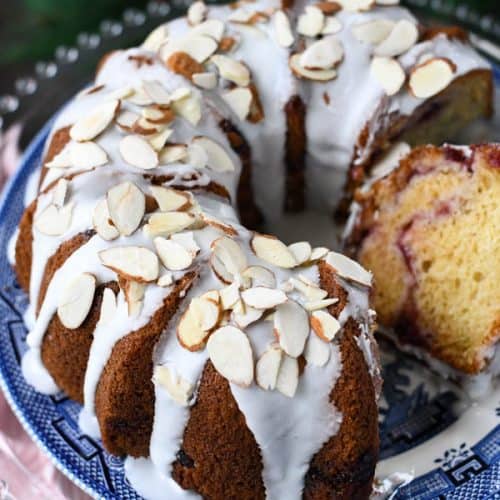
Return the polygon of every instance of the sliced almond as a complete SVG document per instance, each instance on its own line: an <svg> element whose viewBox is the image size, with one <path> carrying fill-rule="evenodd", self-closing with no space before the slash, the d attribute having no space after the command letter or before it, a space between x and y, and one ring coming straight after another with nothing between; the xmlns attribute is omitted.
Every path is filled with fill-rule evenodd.
<svg viewBox="0 0 500 500"><path fill-rule="evenodd" d="M260 310L265 310L273 308L280 304L282 304L287 301L287 296L282 290L263 287L254 287L244 290L241 294L241 296L246 305L253 307Z"/></svg>
<svg viewBox="0 0 500 500"><path fill-rule="evenodd" d="M200 350L204 347L206 340L210 333L210 332L201 327L201 319L199 315L200 308L192 307L194 308L189 307L182 316L177 327L177 337L181 345L185 348L193 352Z"/></svg>
<svg viewBox="0 0 500 500"><path fill-rule="evenodd" d="M300 62L301 58L301 54L294 54L290 57L289 62L290 68L297 77L315 81L328 81L336 78L337 74L336 69L311 70L307 69L302 66Z"/></svg>
<svg viewBox="0 0 500 500"><path fill-rule="evenodd" d="M190 5L188 9L187 14L188 23L192 26L198 25L205 20L207 15L208 11L207 7L203 1L199 0Z"/></svg>
<svg viewBox="0 0 500 500"><path fill-rule="evenodd" d="M274 318L274 329L279 341L281 347L289 356L296 357L300 356L303 352L306 340L309 334L309 322L307 312L295 301L289 300L284 303L277 306Z"/></svg>
<svg viewBox="0 0 500 500"><path fill-rule="evenodd" d="M191 383L180 376L175 370L174 366L162 365L157 365L154 369L153 379L155 383L160 384L167 392L172 399L181 406L185 407L189 406L192 401L195 387Z"/></svg>
<svg viewBox="0 0 500 500"><path fill-rule="evenodd" d="M195 35L204 35L209 37L217 41L217 42L221 40L225 28L224 24L221 20L215 19L209 19L191 29L191 33Z"/></svg>
<svg viewBox="0 0 500 500"><path fill-rule="evenodd" d="M180 244L174 241L166 239L162 237L156 237L154 240L154 244L159 257L166 268L172 271L177 271L187 269L193 262L193 255Z"/></svg>
<svg viewBox="0 0 500 500"><path fill-rule="evenodd" d="M211 267L216 276L224 283L228 284L233 282L234 280L247 265L247 259L240 246L236 241L226 236L223 236L212 243L212 252L210 260Z"/></svg>
<svg viewBox="0 0 500 500"><path fill-rule="evenodd" d="M297 262L293 254L286 245L275 237L256 233L251 240L251 247L257 257L271 264L284 268L292 268L296 266Z"/></svg>
<svg viewBox="0 0 500 500"><path fill-rule="evenodd" d="M452 82L457 67L447 59L443 58L433 58L417 66L412 69L409 80L409 87L411 92L415 97L422 98L428 98L437 94L446 88Z"/></svg>
<svg viewBox="0 0 500 500"><path fill-rule="evenodd" d="M34 221L35 228L42 233L49 236L59 236L65 233L71 225L74 203L70 202L61 208L59 208L53 204L48 205L40 214L38 214Z"/></svg>
<svg viewBox="0 0 500 500"><path fill-rule="evenodd" d="M236 48L238 43L238 42L235 37L228 36L224 36L221 40L219 44L219 49L218 49L220 53L227 53Z"/></svg>
<svg viewBox="0 0 500 500"><path fill-rule="evenodd" d="M375 4L375 0L336 0L343 8L345 10L349 12L361 12L370 10Z"/></svg>
<svg viewBox="0 0 500 500"><path fill-rule="evenodd" d="M339 302L339 298L328 298L324 299L307 301L304 305L304 308L308 311L314 311L323 309L328 307Z"/></svg>
<svg viewBox="0 0 500 500"><path fill-rule="evenodd" d="M371 74L382 87L387 95L391 96L399 92L403 85L406 79L405 73L401 65L396 59L385 57L373 57L370 68Z"/></svg>
<svg viewBox="0 0 500 500"><path fill-rule="evenodd" d="M159 160L161 164L167 164L179 162L187 158L187 146L183 144L173 144L171 145L166 145L159 154Z"/></svg>
<svg viewBox="0 0 500 500"><path fill-rule="evenodd" d="M403 54L417 43L419 34L416 24L410 21L403 19L396 23L388 36L380 43L376 46L374 51L375 55L385 57L394 57Z"/></svg>
<svg viewBox="0 0 500 500"><path fill-rule="evenodd" d="M143 138L136 135L128 135L121 139L119 146L120 153L124 161L132 166L146 170L152 169L158 166L158 156L156 152L146 139Z"/></svg>
<svg viewBox="0 0 500 500"><path fill-rule="evenodd" d="M167 287L171 286L174 282L173 274L169 271L166 271L159 277L157 281L157 285L161 287Z"/></svg>
<svg viewBox="0 0 500 500"><path fill-rule="evenodd" d="M309 335L304 352L304 356L308 364L320 367L324 366L330 359L331 351L329 344L321 339L319 336L311 334L313 335Z"/></svg>
<svg viewBox="0 0 500 500"><path fill-rule="evenodd" d="M311 245L307 242L303 241L301 242L297 242L287 246L295 258L297 265L301 265L310 260L312 250Z"/></svg>
<svg viewBox="0 0 500 500"><path fill-rule="evenodd" d="M389 19L376 19L352 26L352 32L356 39L362 42L376 45L380 43L388 37L395 26L395 22Z"/></svg>
<svg viewBox="0 0 500 500"><path fill-rule="evenodd" d="M210 337L207 343L207 348L210 359L216 370L224 377L231 382L246 388L252 383L254 375L254 367L252 351L249 341L244 332L232 326L224 326L213 333Z"/></svg>
<svg viewBox="0 0 500 500"><path fill-rule="evenodd" d="M283 354L279 346L275 344L273 344L265 351L256 363L256 382L263 390L275 390L278 376Z"/></svg>
<svg viewBox="0 0 500 500"><path fill-rule="evenodd" d="M217 325L220 313L219 307L218 303L215 303L212 299L202 298L194 298L191 302L189 307L193 310L193 314L195 314L199 319L200 325L202 329L206 331L210 331Z"/></svg>
<svg viewBox="0 0 500 500"><path fill-rule="evenodd" d="M328 292L322 289L314 283L308 281L304 281L304 277L301 277L301 279L297 279L293 277L289 279L293 285L295 289L302 293L306 298L312 301L325 299L324 298L328 296Z"/></svg>
<svg viewBox="0 0 500 500"><path fill-rule="evenodd" d="M201 299L212 301L215 305L219 306L220 302L221 302L221 298L218 290L209 290L200 296Z"/></svg>
<svg viewBox="0 0 500 500"><path fill-rule="evenodd" d="M140 283L133 281L129 280L125 280L123 286L123 290L127 304L128 308L128 317L135 317L139 316L142 310L143 306L143 302L146 286L144 283Z"/></svg>
<svg viewBox="0 0 500 500"><path fill-rule="evenodd" d="M114 118L120 107L120 101L115 99L104 103L90 111L87 115L76 122L70 129L70 137L74 140L80 142L92 140L105 130Z"/></svg>
<svg viewBox="0 0 500 500"><path fill-rule="evenodd" d="M121 130L128 133L132 132L135 123L139 120L140 116L136 113L132 112L128 110L122 110L116 118L116 123Z"/></svg>
<svg viewBox="0 0 500 500"><path fill-rule="evenodd" d="M225 101L230 107L240 120L245 120L248 116L250 112L253 96L251 91L247 88L236 88L224 93L222 96Z"/></svg>
<svg viewBox="0 0 500 500"><path fill-rule="evenodd" d="M72 166L71 149L71 144L68 144L56 155L53 157L51 161L45 163L43 167L50 168L68 168Z"/></svg>
<svg viewBox="0 0 500 500"><path fill-rule="evenodd" d="M219 172L228 172L236 170L234 164L226 150L219 144L213 140L205 136L198 136L193 138L192 142L202 147L205 151L207 155L207 166L212 170Z"/></svg>
<svg viewBox="0 0 500 500"><path fill-rule="evenodd" d="M286 355L283 355L280 366L276 383L276 389L284 395L291 398L295 395L298 386L299 376L299 368L297 359Z"/></svg>
<svg viewBox="0 0 500 500"><path fill-rule="evenodd" d="M257 309L247 305L242 308L235 308L232 313L231 318L232 320L239 328L244 329L261 318L264 312L264 310Z"/></svg>
<svg viewBox="0 0 500 500"><path fill-rule="evenodd" d="M335 17L333 16L329 16L324 19L326 20L325 21L324 26L321 32L322 35L326 35L335 34L341 31L343 27L341 22Z"/></svg>
<svg viewBox="0 0 500 500"><path fill-rule="evenodd" d="M62 178L56 184L53 190L52 197L52 202L56 207L61 208L63 207L67 196L69 183L66 179Z"/></svg>
<svg viewBox="0 0 500 500"><path fill-rule="evenodd" d="M189 94L188 96L174 101L172 104L172 108L175 112L178 115L185 119L190 123L195 126L198 124L201 119L201 104L199 98L193 94Z"/></svg>
<svg viewBox="0 0 500 500"><path fill-rule="evenodd" d="M161 45L165 43L165 42L168 37L168 29L166 25L160 25L150 33L142 44L142 48L149 51L156 52L160 49Z"/></svg>
<svg viewBox="0 0 500 500"><path fill-rule="evenodd" d="M120 276L124 278L144 283L155 281L158 277L159 271L159 264L157 256L150 250L146 248L137 246L119 246L100 251L99 257L103 265L113 270Z"/></svg>
<svg viewBox="0 0 500 500"><path fill-rule="evenodd" d="M182 231L192 225L195 221L195 216L186 212L170 211L172 212L156 213L152 214L144 228L144 233L150 237L157 236L168 236L174 233Z"/></svg>
<svg viewBox="0 0 500 500"><path fill-rule="evenodd" d="M283 47L290 47L294 42L294 38L292 30L291 31L290 21L286 13L282 10L278 10L274 15L274 27L276 40L279 45Z"/></svg>
<svg viewBox="0 0 500 500"><path fill-rule="evenodd" d="M360 284L365 286L370 287L372 282L372 274L364 269L360 264L339 253L334 252L330 252L327 256L325 260L340 276L346 279Z"/></svg>
<svg viewBox="0 0 500 500"><path fill-rule="evenodd" d="M89 273L82 273L71 281L63 290L59 302L57 313L62 324L69 329L74 329L79 327L85 320L89 312L93 302L96 286L96 280L95 276Z"/></svg>
<svg viewBox="0 0 500 500"><path fill-rule="evenodd" d="M210 58L212 63L216 65L219 71L220 76L225 79L234 83L239 86L244 87L248 86L250 83L250 73L247 67L242 63L224 55L215 55Z"/></svg>
<svg viewBox="0 0 500 500"><path fill-rule="evenodd" d="M245 269L241 273L243 277L249 279L252 287L261 287L276 288L276 278L274 273L268 269L262 266L250 266Z"/></svg>
<svg viewBox="0 0 500 500"><path fill-rule="evenodd" d="M214 89L217 85L217 74L210 72L203 72L201 73L194 73L192 76L192 80L194 84L201 88L209 90Z"/></svg>
<svg viewBox="0 0 500 500"><path fill-rule="evenodd" d="M376 0L376 4L379 5L385 5L383 6L390 5L399 5L400 1L401 0Z"/></svg>
<svg viewBox="0 0 500 500"><path fill-rule="evenodd" d="M172 54L180 52L186 53L198 63L204 63L210 56L216 52L218 45L214 39L208 36L201 34L196 34L192 29L186 37L174 40L170 39L164 44L160 50L160 56L163 61L167 61Z"/></svg>
<svg viewBox="0 0 500 500"><path fill-rule="evenodd" d="M105 240L110 241L119 237L120 233L116 227L111 223L111 218L109 213L107 201L106 199L103 199L95 206L93 214L93 226L99 236Z"/></svg>
<svg viewBox="0 0 500 500"><path fill-rule="evenodd" d="M341 326L337 319L325 311L319 310L313 312L310 319L311 326L314 331L323 341L327 342L331 341L340 330Z"/></svg>
<svg viewBox="0 0 500 500"><path fill-rule="evenodd" d="M149 122L153 124L160 125L165 125L171 123L175 118L175 113L171 110L170 106L162 105L154 105L152 106L144 107L141 113L143 118L144 118Z"/></svg>
<svg viewBox="0 0 500 500"><path fill-rule="evenodd" d="M99 321L99 325L107 325L111 324L116 317L117 303L116 296L111 288L106 287L103 292Z"/></svg>
<svg viewBox="0 0 500 500"><path fill-rule="evenodd" d="M187 209L191 204L190 197L187 193L172 188L160 186L156 186L152 185L150 189L153 196L158 204L160 210L164 212L175 211L182 211Z"/></svg>
<svg viewBox="0 0 500 500"><path fill-rule="evenodd" d="M145 91L142 84L139 84L137 87L133 88L133 92L127 99L127 101L138 106L148 106L153 104L153 101L149 95Z"/></svg>
<svg viewBox="0 0 500 500"><path fill-rule="evenodd" d="M125 85L123 86L118 88L108 93L106 96L109 99L116 99L120 100L129 98L134 94L135 90L134 88L129 85Z"/></svg>
<svg viewBox="0 0 500 500"><path fill-rule="evenodd" d="M237 231L234 227L227 223L210 215L203 212L201 214L201 218L203 222L210 226L215 228L223 232L227 235L233 237L238 235Z"/></svg>
<svg viewBox="0 0 500 500"><path fill-rule="evenodd" d="M300 56L300 65L307 69L329 69L334 67L343 59L344 53L343 47L340 41L335 36L327 36L309 46Z"/></svg>
<svg viewBox="0 0 500 500"><path fill-rule="evenodd" d="M317 247L313 249L312 250L310 258L311 261L315 261L325 258L329 251L329 249L325 247Z"/></svg>
<svg viewBox="0 0 500 500"><path fill-rule="evenodd" d="M204 169L207 164L208 160L208 155L204 148L200 145L196 143L192 142L188 147L187 152L187 157L185 161L187 164L194 168L200 169Z"/></svg>
<svg viewBox="0 0 500 500"><path fill-rule="evenodd" d="M156 152L160 152L162 150L170 136L172 135L173 131L172 129L166 128L147 138L148 141L153 148Z"/></svg>
<svg viewBox="0 0 500 500"><path fill-rule="evenodd" d="M251 24L253 18L255 13L247 9L243 8L238 8L229 14L228 19L231 22L241 24Z"/></svg>
<svg viewBox="0 0 500 500"><path fill-rule="evenodd" d="M299 16L297 26L297 30L299 34L310 37L314 37L319 35L324 26L325 17L322 11L318 7L314 6L305 6L305 13Z"/></svg>
<svg viewBox="0 0 500 500"><path fill-rule="evenodd" d="M189 55L185 52L175 52L169 56L166 62L166 66L167 66L169 70L182 76L191 81L193 76L196 73L200 73L204 71L204 66Z"/></svg>
<svg viewBox="0 0 500 500"><path fill-rule="evenodd" d="M105 151L97 144L93 142L88 141L86 142L78 143L73 143L70 148L70 153L71 163L73 167L84 169L88 169L104 165L108 162L108 157Z"/></svg>
<svg viewBox="0 0 500 500"><path fill-rule="evenodd" d="M191 231L184 231L186 232L176 233L171 235L170 239L175 242L181 245L191 254L194 259L200 251L200 248L197 243L194 237L194 233Z"/></svg>
<svg viewBox="0 0 500 500"><path fill-rule="evenodd" d="M230 285L224 287L219 291L221 304L223 310L228 310L233 308L233 307L240 299L239 287L237 282L235 282Z"/></svg>
<svg viewBox="0 0 500 500"><path fill-rule="evenodd" d="M110 189L107 194L107 206L112 223L120 233L125 236L131 235L139 226L145 214L145 197L143 192L133 183L127 181Z"/></svg>

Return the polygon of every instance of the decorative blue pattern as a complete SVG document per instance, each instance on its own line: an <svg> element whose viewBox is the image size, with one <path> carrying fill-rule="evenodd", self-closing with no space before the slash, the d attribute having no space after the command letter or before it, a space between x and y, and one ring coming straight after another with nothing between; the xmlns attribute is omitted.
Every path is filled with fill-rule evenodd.
<svg viewBox="0 0 500 500"><path fill-rule="evenodd" d="M41 395L26 384L20 370L20 362L25 349L26 330L23 321L23 313L27 306L27 299L17 284L7 257L7 244L21 217L25 187L29 176L40 163L43 147L50 128L50 122L34 140L24 156L21 168L9 185L0 204L0 274L3 283L0 292L0 384L17 416L30 435L64 473L85 491L96 498L134 500L141 498L130 487L124 476L123 461L106 453L99 442L82 434L77 425L80 406L62 394L51 397ZM411 383L409 373L422 372L412 360L400 355L385 364L384 372L385 382L380 426L381 432L382 457L387 458L412 448L436 435L456 420L457 416L453 411L453 404L458 397L451 389L437 390L424 379L418 385ZM439 466L430 472L401 487L393 498L426 500L437 497L450 500L500 498L500 426L496 426L483 439L469 447L466 442L457 449L443 450L443 457L428 457ZM497 69L496 76L500 81L500 73Z"/></svg>

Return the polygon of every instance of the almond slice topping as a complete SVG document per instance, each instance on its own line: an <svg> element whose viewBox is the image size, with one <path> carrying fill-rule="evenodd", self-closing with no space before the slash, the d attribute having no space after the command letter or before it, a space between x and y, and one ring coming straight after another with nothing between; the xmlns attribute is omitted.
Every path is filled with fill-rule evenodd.
<svg viewBox="0 0 500 500"><path fill-rule="evenodd" d="M165 43L165 42L168 37L168 29L165 25L161 25L153 30L147 37L144 41L142 45L142 49L148 50L152 52L156 52L160 49L161 45Z"/></svg>
<svg viewBox="0 0 500 500"><path fill-rule="evenodd" d="M269 263L284 268L292 268L296 266L297 262L293 254L285 244L273 236L260 234L256 233L251 240L251 247L256 256Z"/></svg>
<svg viewBox="0 0 500 500"><path fill-rule="evenodd" d="M174 282L173 274L169 271L166 271L161 275L157 281L157 285L161 287L167 287L171 286Z"/></svg>
<svg viewBox="0 0 500 500"><path fill-rule="evenodd" d="M328 292L322 289L314 283L304 280L304 277L300 276L300 279L290 278L290 281L296 290L303 294L307 299L312 300L321 300L328 296Z"/></svg>
<svg viewBox="0 0 500 500"><path fill-rule="evenodd" d="M240 299L239 287L237 282L235 282L223 288L219 291L221 304L223 310L228 310L233 308L233 307Z"/></svg>
<svg viewBox="0 0 500 500"><path fill-rule="evenodd" d="M59 236L65 233L71 225L74 203L70 202L61 208L59 208L53 204L48 205L35 219L34 224L37 230L46 235L51 236Z"/></svg>
<svg viewBox="0 0 500 500"><path fill-rule="evenodd" d="M216 65L222 78L232 82L241 87L247 87L250 83L250 73L247 67L242 63L224 55L215 55L210 58L212 63Z"/></svg>
<svg viewBox="0 0 500 500"><path fill-rule="evenodd" d="M279 346L273 343L262 355L256 363L256 382L263 390L275 390L278 376L283 354Z"/></svg>
<svg viewBox="0 0 500 500"><path fill-rule="evenodd" d="M265 310L273 308L280 304L282 304L287 301L287 296L282 290L263 287L254 287L244 290L241 295L241 296L245 304L260 310Z"/></svg>
<svg viewBox="0 0 500 500"><path fill-rule="evenodd" d="M119 237L120 233L116 227L111 223L111 218L108 209L107 199L103 199L95 206L93 214L93 226L99 236L105 240L110 241Z"/></svg>
<svg viewBox="0 0 500 500"><path fill-rule="evenodd" d="M339 253L334 252L330 252L327 256L325 260L340 276L346 279L360 284L364 286L370 287L372 282L372 274L366 270L358 263Z"/></svg>
<svg viewBox="0 0 500 500"><path fill-rule="evenodd" d="M306 344L304 355L307 363L320 367L324 366L328 362L330 358L330 347L327 342L322 341L319 336L315 335L310 335Z"/></svg>
<svg viewBox="0 0 500 500"><path fill-rule="evenodd" d="M52 202L57 208L62 208L65 202L68 191L69 182L65 178L61 178L56 184L53 190L52 197Z"/></svg>
<svg viewBox="0 0 500 500"><path fill-rule="evenodd" d="M211 300L200 298L195 298L191 300L188 308L181 318L177 328L177 337L181 345L185 348L193 352L203 348L206 340L210 333L210 330L214 328L218 322L220 314L219 306Z"/></svg>
<svg viewBox="0 0 500 500"><path fill-rule="evenodd" d="M323 35L335 34L341 31L343 27L341 22L335 17L331 16L327 16L325 20L324 26L321 32L322 36Z"/></svg>
<svg viewBox="0 0 500 500"><path fill-rule="evenodd" d="M159 271L159 264L157 256L150 250L146 248L137 246L119 246L100 251L99 257L103 265L113 270L120 276L124 278L144 283L155 281L158 277Z"/></svg>
<svg viewBox="0 0 500 500"><path fill-rule="evenodd" d="M371 63L370 70L372 75L382 87L387 95L391 96L399 92L406 79L405 73L401 65L396 59L384 57L374 57Z"/></svg>
<svg viewBox="0 0 500 500"><path fill-rule="evenodd" d="M79 327L85 320L89 312L93 302L96 286L96 277L89 273L83 273L71 281L63 290L57 310L58 317L63 325L69 329L74 329Z"/></svg>
<svg viewBox="0 0 500 500"><path fill-rule="evenodd" d="M120 233L125 236L131 235L139 226L145 214L145 197L143 192L133 183L127 181L110 189L107 194L107 206L112 223Z"/></svg>
<svg viewBox="0 0 500 500"><path fill-rule="evenodd" d="M172 129L165 128L147 139L150 144L156 152L160 152L165 145L169 137L172 135L173 131Z"/></svg>
<svg viewBox="0 0 500 500"><path fill-rule="evenodd" d="M105 130L114 118L120 107L120 101L115 99L102 104L95 108L84 117L77 121L70 129L70 137L74 140L80 142L92 140Z"/></svg>
<svg viewBox="0 0 500 500"><path fill-rule="evenodd" d="M128 97L127 96L127 101L138 106L148 106L154 103L150 97L145 91L142 84L140 84L133 89L133 93Z"/></svg>
<svg viewBox="0 0 500 500"><path fill-rule="evenodd" d="M270 270L262 266L250 266L242 271L242 277L249 279L252 287L259 287L276 288L276 278L274 273Z"/></svg>
<svg viewBox="0 0 500 500"><path fill-rule="evenodd" d="M355 25L352 28L352 32L356 39L362 42L376 45L380 43L388 37L395 25L394 21L387 19L375 19L367 22Z"/></svg>
<svg viewBox="0 0 500 500"><path fill-rule="evenodd" d="M238 327L243 329L255 322L259 320L262 316L264 312L263 310L257 309L247 305L244 305L244 307L240 308L235 307L232 314L232 318L235 323Z"/></svg>
<svg viewBox="0 0 500 500"><path fill-rule="evenodd" d="M190 5L188 9L187 15L188 23L192 26L198 25L205 20L207 15L208 11L207 7L204 2L199 0Z"/></svg>
<svg viewBox="0 0 500 500"><path fill-rule="evenodd" d="M329 250L328 248L324 247L317 247L313 249L312 250L310 258L310 261L315 261L319 260L323 258L328 254Z"/></svg>
<svg viewBox="0 0 500 500"><path fill-rule="evenodd" d="M226 284L231 284L234 280L247 265L247 259L240 246L236 241L226 236L223 236L212 243L212 252L210 260L210 264L213 271L220 281Z"/></svg>
<svg viewBox="0 0 500 500"><path fill-rule="evenodd" d="M122 131L130 133L132 130L136 122L139 120L140 116L136 113L132 112L128 110L122 110L118 115L115 120L117 125Z"/></svg>
<svg viewBox="0 0 500 500"><path fill-rule="evenodd" d="M295 395L298 386L299 376L299 368L297 359L283 354L276 383L276 389L284 395L291 398Z"/></svg>
<svg viewBox="0 0 500 500"><path fill-rule="evenodd" d="M289 18L283 10L278 10L274 15L274 24L275 34L276 40L279 45L283 47L290 47L294 42L294 37L291 28Z"/></svg>
<svg viewBox="0 0 500 500"><path fill-rule="evenodd" d="M310 332L308 316L307 312L296 302L289 299L284 303L277 306L274 318L274 329L279 341L281 347L289 356L296 357L300 356L304 349L306 340Z"/></svg>
<svg viewBox="0 0 500 500"><path fill-rule="evenodd" d="M201 104L199 98L195 95L189 93L188 96L175 100L172 104L172 108L176 114L187 120L190 123L195 126L198 124L201 119Z"/></svg>
<svg viewBox="0 0 500 500"><path fill-rule="evenodd" d="M249 115L253 98L252 92L247 88L236 88L224 93L222 96L225 101L230 107L240 120L245 120Z"/></svg>
<svg viewBox="0 0 500 500"><path fill-rule="evenodd" d="M215 19L209 19L191 29L190 33L196 35L204 35L209 37L219 42L221 39L225 28L224 24L221 20Z"/></svg>
<svg viewBox="0 0 500 500"><path fill-rule="evenodd" d="M296 261L297 261L297 265L301 265L310 260L312 250L311 245L305 241L297 242L287 246L288 248L294 256Z"/></svg>
<svg viewBox="0 0 500 500"><path fill-rule="evenodd" d="M324 19L325 17L323 13L318 7L312 6L305 6L305 13L299 16L297 26L297 30L299 34L310 37L314 37L319 35L324 26Z"/></svg>
<svg viewBox="0 0 500 500"><path fill-rule="evenodd" d="M167 164L179 162L187 158L187 146L183 144L173 144L169 145L166 145L159 154L159 159L161 164Z"/></svg>
<svg viewBox="0 0 500 500"><path fill-rule="evenodd" d="M167 392L172 399L181 406L185 407L189 406L192 400L194 392L194 387L191 383L180 376L175 370L174 366L162 365L157 365L154 369L154 374L153 378L154 382L161 385Z"/></svg>
<svg viewBox="0 0 500 500"><path fill-rule="evenodd" d="M170 237L171 240L181 245L195 258L198 254L200 252L200 248L197 243L194 237L194 233L191 231L184 232L173 234Z"/></svg>
<svg viewBox="0 0 500 500"><path fill-rule="evenodd" d="M128 308L128 317L135 317L139 316L142 310L143 306L143 302L146 286L144 283L139 283L135 281L129 280L125 280L122 284L122 289L124 293Z"/></svg>
<svg viewBox="0 0 500 500"><path fill-rule="evenodd" d="M149 219L148 222L144 227L144 233L150 237L157 236L168 236L174 233L182 231L192 225L195 221L195 216L186 212L170 211L172 212L156 213L152 214Z"/></svg>
<svg viewBox="0 0 500 500"><path fill-rule="evenodd" d="M217 85L217 74L210 72L204 72L202 73L194 73L192 76L192 80L194 84L201 88L209 90L214 89Z"/></svg>
<svg viewBox="0 0 500 500"><path fill-rule="evenodd" d="M165 267L172 271L177 271L187 269L193 262L194 258L192 254L183 246L180 243L160 237L156 237L154 240L154 244L159 257Z"/></svg>
<svg viewBox="0 0 500 500"><path fill-rule="evenodd" d="M218 43L212 38L203 34L197 34L193 32L196 30L191 30L187 36L183 38L175 40L170 39L164 44L160 50L160 56L163 61L167 61L171 55L177 52L182 52L186 53L198 63L204 63L211 55L215 53L218 47Z"/></svg>
<svg viewBox="0 0 500 500"><path fill-rule="evenodd" d="M210 337L207 343L207 348L210 359L217 371L224 377L231 382L243 387L247 387L252 383L254 376L254 367L252 351L249 341L244 332L232 326L228 325L216 330Z"/></svg>
<svg viewBox="0 0 500 500"><path fill-rule="evenodd" d="M111 288L105 288L103 292L101 307L100 311L99 324L104 325L108 325L112 323L116 316L117 303L115 294Z"/></svg>
<svg viewBox="0 0 500 500"><path fill-rule="evenodd" d="M336 69L311 70L307 69L302 66L300 62L301 58L301 54L295 54L290 57L289 62L290 67L293 72L297 77L306 79L314 81L328 81L336 78L337 74Z"/></svg>
<svg viewBox="0 0 500 500"><path fill-rule="evenodd" d="M209 168L217 172L229 172L235 170L234 164L226 150L219 144L213 140L205 136L198 136L192 139L193 144L196 144L202 147L205 151L207 155L207 161L206 163Z"/></svg>
<svg viewBox="0 0 500 500"><path fill-rule="evenodd" d="M358 12L367 11L371 9L375 4L375 0L336 0L343 8L345 10L349 12Z"/></svg>
<svg viewBox="0 0 500 500"><path fill-rule="evenodd" d="M136 135L128 135L121 140L119 146L120 153L124 161L132 166L146 170L152 169L158 166L158 155L149 142L145 139Z"/></svg>
<svg viewBox="0 0 500 500"><path fill-rule="evenodd" d="M74 143L70 146L70 157L72 166L83 169L88 169L104 165L108 162L108 157L105 151L97 144L93 142L87 141L88 142Z"/></svg>
<svg viewBox="0 0 500 500"><path fill-rule="evenodd" d="M158 204L160 210L164 212L175 211L182 211L188 209L192 203L190 197L187 193L172 188L160 186L153 186L149 187L153 196Z"/></svg>
<svg viewBox="0 0 500 500"><path fill-rule="evenodd" d="M161 82L154 80L142 80L142 87L144 91L154 103L161 105L168 105L170 102L170 95L165 88Z"/></svg>
<svg viewBox="0 0 500 500"><path fill-rule="evenodd" d="M204 223L217 229L223 232L227 235L233 237L238 235L237 231L234 227L229 224L206 213L202 212L201 217Z"/></svg>
<svg viewBox="0 0 500 500"><path fill-rule="evenodd" d="M67 168L72 166L71 151L71 144L68 144L56 155L50 161L45 163L43 167L50 168Z"/></svg>
<svg viewBox="0 0 500 500"><path fill-rule="evenodd" d="M328 299L315 300L309 301L304 304L304 308L308 311L312 311L319 310L329 307L331 305L335 304L340 300L337 298L326 298Z"/></svg>
<svg viewBox="0 0 500 500"><path fill-rule="evenodd" d="M328 36L310 45L300 56L300 64L303 68L310 69L328 69L332 68L342 60L344 55L344 51L341 43L335 36Z"/></svg>
<svg viewBox="0 0 500 500"><path fill-rule="evenodd" d="M413 22L403 19L396 23L388 36L380 43L375 48L374 53L379 56L386 57L394 57L404 53L416 44L419 35L417 26Z"/></svg>
<svg viewBox="0 0 500 500"><path fill-rule="evenodd" d="M433 58L413 68L410 75L409 82L409 87L411 92L415 97L422 98L428 98L437 94L446 88L453 80L456 67L450 60L443 58Z"/></svg>
<svg viewBox="0 0 500 500"><path fill-rule="evenodd" d="M340 330L341 326L337 319L335 318L327 312L319 310L312 313L310 320L311 326L314 331L323 341L327 342L331 341Z"/></svg>

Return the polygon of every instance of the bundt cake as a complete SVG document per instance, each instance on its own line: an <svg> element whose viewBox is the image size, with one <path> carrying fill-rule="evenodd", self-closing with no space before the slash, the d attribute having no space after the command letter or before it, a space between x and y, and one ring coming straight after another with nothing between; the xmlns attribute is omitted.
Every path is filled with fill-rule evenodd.
<svg viewBox="0 0 500 500"><path fill-rule="evenodd" d="M412 346L412 352L446 363L454 369L446 372L456 378L461 374L476 375L487 371L491 374L500 372L496 345L500 334L500 144L469 146L419 147L410 152L407 146L400 144L374 170L376 176L357 192L347 238L347 243L361 263L373 271L376 285L373 299L380 324L395 334L402 347Z"/></svg>
<svg viewBox="0 0 500 500"><path fill-rule="evenodd" d="M84 432L100 437L109 453L127 455L126 474L139 493L148 498L179 498L196 494L206 498L368 498L378 451L377 408L380 380L377 350L372 336L374 313L370 306L371 273L341 254L302 241L288 245L271 235L254 232L263 218L269 226L286 210L301 210L306 203L332 209L346 192L348 197L370 171L373 161L399 137L412 142L439 140L475 118L491 113L491 70L467 44L461 32L424 29L395 1L351 0L297 4L265 0L209 8L199 1L190 6L187 16L155 29L140 48L112 52L101 61L94 85L84 90L57 116L40 171L39 192L22 217L16 243L15 267L19 283L30 295L28 350L21 363L27 380L44 394L61 390L84 405L79 424Z"/></svg>

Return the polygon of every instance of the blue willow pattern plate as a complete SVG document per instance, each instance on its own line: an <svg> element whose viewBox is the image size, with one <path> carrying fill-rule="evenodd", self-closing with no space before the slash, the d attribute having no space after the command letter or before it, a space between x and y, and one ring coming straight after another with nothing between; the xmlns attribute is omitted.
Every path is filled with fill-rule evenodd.
<svg viewBox="0 0 500 500"><path fill-rule="evenodd" d="M376 476L382 479L396 472L410 474L415 479L401 485L391 497L395 499L473 499L500 498L500 387L483 401L472 404L457 387L431 374L414 360L395 352L388 346L382 346L384 386L380 410L381 457ZM123 460L107 453L99 442L81 433L77 425L80 406L62 393L50 397L39 394L25 382L19 365L26 348L25 340L27 333L23 320L23 313L27 306L27 298L17 283L7 255L8 242L15 230L23 210L25 189L30 174L39 166L45 142L50 129L50 122L42 130L27 149L18 172L11 182L3 197L0 208L0 371L0 385L17 416L29 434L63 472L81 488L95 498L132 500L140 498L129 485L124 475ZM492 124L481 126L469 132L471 140L492 140L499 129L497 116ZM497 86L500 87L500 69L495 71Z"/></svg>

